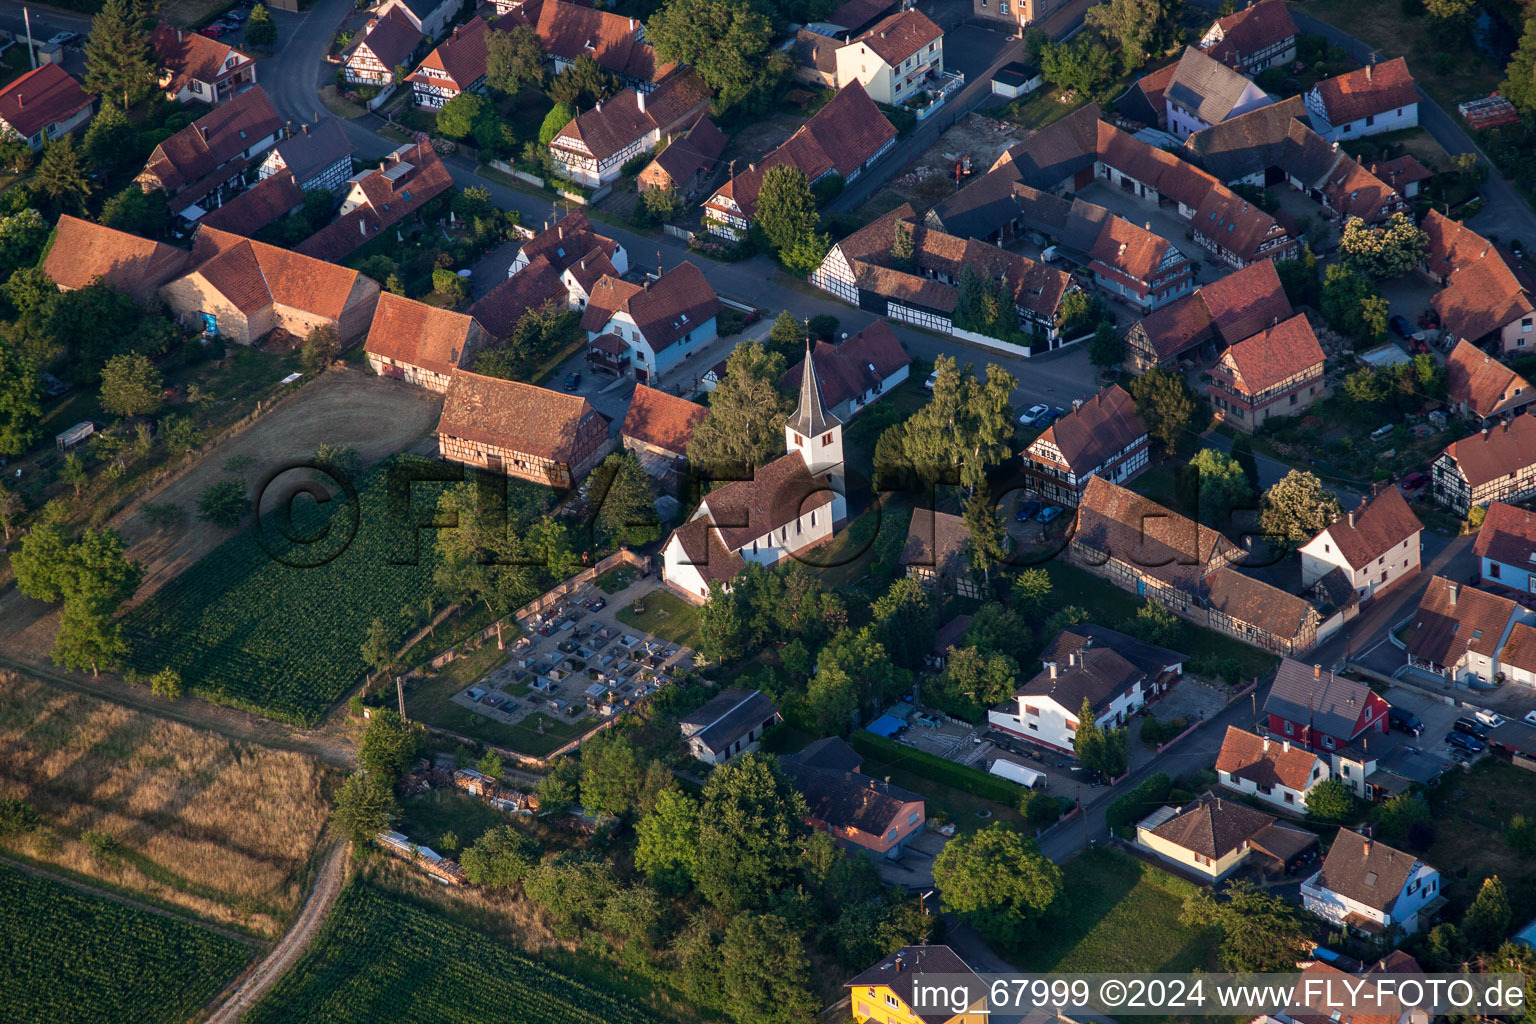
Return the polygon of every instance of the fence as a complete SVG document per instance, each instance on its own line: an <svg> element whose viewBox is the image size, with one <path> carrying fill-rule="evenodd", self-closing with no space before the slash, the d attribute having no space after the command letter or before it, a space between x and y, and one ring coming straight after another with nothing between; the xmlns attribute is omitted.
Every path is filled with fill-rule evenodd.
<svg viewBox="0 0 1536 1024"><path fill-rule="evenodd" d="M695 238L695 233L690 230L674 225L663 225L663 230L666 235L678 238L691 245Z"/></svg>
<svg viewBox="0 0 1536 1024"><path fill-rule="evenodd" d="M650 559L622 548L571 577L513 613L510 618L514 621L519 621L543 611L557 603L567 595L596 579L600 575L622 564L645 572L650 570ZM495 630L494 625L483 632L481 636L487 636Z"/></svg>
<svg viewBox="0 0 1536 1024"><path fill-rule="evenodd" d="M491 159L484 162L486 166L490 167L523 182L539 188L544 188L546 183L544 178L518 169L513 165L501 159Z"/></svg>

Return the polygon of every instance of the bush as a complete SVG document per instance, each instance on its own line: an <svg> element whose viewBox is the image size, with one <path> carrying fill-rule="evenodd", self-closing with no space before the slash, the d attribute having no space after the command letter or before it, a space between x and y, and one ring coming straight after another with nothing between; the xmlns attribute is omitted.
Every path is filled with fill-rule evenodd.
<svg viewBox="0 0 1536 1024"><path fill-rule="evenodd" d="M865 731L858 731L848 741L862 756L892 764L899 764L937 783L955 788L985 799L1008 805L1016 805L1020 799L1020 787L1015 783L910 747Z"/></svg>
<svg viewBox="0 0 1536 1024"><path fill-rule="evenodd" d="M211 485L200 494L197 503L197 515L199 519L221 528L232 528L238 525L250 509L250 502L246 494L243 482L237 479L225 479Z"/></svg>
<svg viewBox="0 0 1536 1024"><path fill-rule="evenodd" d="M1149 813L1170 800L1173 788L1173 781L1169 775L1160 772L1150 777L1138 786L1113 802L1106 811L1106 823L1112 832L1129 838L1134 824Z"/></svg>

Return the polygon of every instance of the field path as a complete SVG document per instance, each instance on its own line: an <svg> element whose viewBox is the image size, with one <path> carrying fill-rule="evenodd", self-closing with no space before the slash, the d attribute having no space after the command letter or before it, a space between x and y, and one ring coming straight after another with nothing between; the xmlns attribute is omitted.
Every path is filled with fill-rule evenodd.
<svg viewBox="0 0 1536 1024"><path fill-rule="evenodd" d="M206 1024L236 1024L244 1013L269 991L306 951L332 908L341 890L345 875L345 868L350 852L350 843L336 842L328 850L305 903L290 929L234 987L220 994L216 1007L206 1019Z"/></svg>

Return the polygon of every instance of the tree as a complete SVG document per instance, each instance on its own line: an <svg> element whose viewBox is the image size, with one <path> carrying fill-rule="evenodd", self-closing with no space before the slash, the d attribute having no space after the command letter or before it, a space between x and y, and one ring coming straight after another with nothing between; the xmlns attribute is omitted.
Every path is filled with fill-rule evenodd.
<svg viewBox="0 0 1536 1024"><path fill-rule="evenodd" d="M25 501L19 494L0 485L0 528L4 533L4 541L7 546L11 543L13 531L19 523L26 509Z"/></svg>
<svg viewBox="0 0 1536 1024"><path fill-rule="evenodd" d="M1242 468L1250 493L1258 493L1260 481L1256 459L1253 448L1251 437L1245 433L1241 433L1234 439L1231 453L1234 460Z"/></svg>
<svg viewBox="0 0 1536 1024"><path fill-rule="evenodd" d="M1526 114L1536 113L1536 14L1529 14L1524 19L1522 32L1517 48L1506 65L1504 81L1500 84L1500 93Z"/></svg>
<svg viewBox="0 0 1536 1024"><path fill-rule="evenodd" d="M391 784L387 780L365 771L357 771L348 776L337 793L331 819L332 828L343 838L360 845L371 841L393 821L398 812Z"/></svg>
<svg viewBox="0 0 1536 1024"><path fill-rule="evenodd" d="M138 147L138 135L121 107L109 104L103 106L92 119L83 137L82 152L92 169L103 175L114 173L132 159Z"/></svg>
<svg viewBox="0 0 1536 1024"><path fill-rule="evenodd" d="M637 787L640 780L640 762L632 743L614 730L608 730L581 746L581 772L580 789L582 806L589 812L619 815L629 810L638 796Z"/></svg>
<svg viewBox="0 0 1536 1024"><path fill-rule="evenodd" d="M371 774L388 781L392 785L401 778L416 757L421 739L420 727L403 719L397 710L387 708L376 708L372 712L358 749L358 759L360 766Z"/></svg>
<svg viewBox="0 0 1536 1024"><path fill-rule="evenodd" d="M820 219L805 173L792 165L780 164L768 169L763 176L759 192L755 222L762 230L772 248L780 254L818 231Z"/></svg>
<svg viewBox="0 0 1536 1024"><path fill-rule="evenodd" d="M1297 258L1274 261L1274 266L1285 293L1292 306L1316 306L1320 300L1321 290L1317 260L1310 248L1304 247Z"/></svg>
<svg viewBox="0 0 1536 1024"><path fill-rule="evenodd" d="M476 763L477 770L495 780L500 781L505 767L502 757L491 750L487 750Z"/></svg>
<svg viewBox="0 0 1536 1024"><path fill-rule="evenodd" d="M8 280L18 269L33 267L37 262L52 230L35 208L27 207L0 219L0 279Z"/></svg>
<svg viewBox="0 0 1536 1024"><path fill-rule="evenodd" d="M312 372L319 372L328 367L339 358L341 351L340 339L334 327L328 324L320 324L310 331L302 347L301 356L304 366Z"/></svg>
<svg viewBox="0 0 1536 1024"><path fill-rule="evenodd" d="M1046 81L1063 89L1076 91L1091 96L1103 89L1114 80L1113 60L1109 50L1091 33L1083 32L1070 42L1048 42L1041 49L1040 62L1043 76Z"/></svg>
<svg viewBox="0 0 1536 1024"><path fill-rule="evenodd" d="M17 456L28 450L41 436L41 377L34 362L20 351L0 342L0 456Z"/></svg>
<svg viewBox="0 0 1536 1024"><path fill-rule="evenodd" d="M1091 364L1105 370L1119 367L1124 362L1124 340L1114 324L1108 321L1101 321L1097 327L1088 344L1088 355Z"/></svg>
<svg viewBox="0 0 1536 1024"><path fill-rule="evenodd" d="M577 116L574 110L570 104L557 102L546 115L541 125L539 133L539 145L547 147L565 126Z"/></svg>
<svg viewBox="0 0 1536 1024"><path fill-rule="evenodd" d="M691 796L679 790L669 789L658 793L653 807L642 816L636 825L637 843L635 853L635 865L662 891L674 894L685 892L691 885L699 860L698 804Z"/></svg>
<svg viewBox="0 0 1536 1024"><path fill-rule="evenodd" d="M1308 540L1338 520L1343 513L1337 496L1325 489L1316 475L1294 469L1265 492L1261 503L1260 526L1265 536L1289 542L1298 542Z"/></svg>
<svg viewBox="0 0 1536 1024"><path fill-rule="evenodd" d="M531 26L519 25L508 31L491 31L487 35L486 85L507 96L514 96L524 89L543 86L545 54L541 42Z"/></svg>
<svg viewBox="0 0 1536 1024"><path fill-rule="evenodd" d="M1007 557L1007 537L997 509L984 482L975 488L963 507L963 520L968 530L969 542L967 551L972 572L980 575L983 581L990 581L990 569Z"/></svg>
<svg viewBox="0 0 1536 1024"><path fill-rule="evenodd" d="M537 864L539 852L537 844L508 824L490 828L460 855L460 863L469 882L477 886L507 890L516 888Z"/></svg>
<svg viewBox="0 0 1536 1024"><path fill-rule="evenodd" d="M1341 333L1364 341L1372 335L1362 319L1362 302L1373 295L1368 281L1362 276L1342 264L1330 264L1325 271L1321 297L1322 313L1329 326Z"/></svg>
<svg viewBox="0 0 1536 1024"><path fill-rule="evenodd" d="M33 181L34 186L43 194L52 199L57 208L80 212L86 199L94 190L82 157L76 148L73 135L64 135L46 144Z"/></svg>
<svg viewBox="0 0 1536 1024"><path fill-rule="evenodd" d="M1508 934L1512 918L1512 914L1505 886L1497 875L1492 875L1484 881L1463 919L1461 929L1474 947L1481 950L1491 950L1503 943Z"/></svg>
<svg viewBox="0 0 1536 1024"><path fill-rule="evenodd" d="M1390 309L1388 301L1383 296L1372 294L1360 300L1359 320L1365 340L1372 344L1378 344L1386 338Z"/></svg>
<svg viewBox="0 0 1536 1024"><path fill-rule="evenodd" d="M1126 74L1141 67L1147 59L1150 46L1165 15L1162 0L1108 0L1089 9L1085 17L1085 23L1119 44L1121 64Z"/></svg>
<svg viewBox="0 0 1536 1024"><path fill-rule="evenodd" d="M899 220L895 226L892 247L889 254L892 264L896 269L909 272L913 269L915 255L912 226Z"/></svg>
<svg viewBox="0 0 1536 1024"><path fill-rule="evenodd" d="M434 292L448 299L451 304L456 304L463 301L467 296L467 286L465 280L450 268L439 267L433 270L431 279Z"/></svg>
<svg viewBox="0 0 1536 1024"><path fill-rule="evenodd" d="M226 479L215 482L203 490L197 499L197 518L219 528L230 529L236 527L250 510L250 501L246 494L244 483L235 479Z"/></svg>
<svg viewBox="0 0 1536 1024"><path fill-rule="evenodd" d="M813 232L803 237L788 248L780 251L780 259L786 268L803 275L809 275L821 265L832 245L832 240L830 234L819 232Z"/></svg>
<svg viewBox="0 0 1536 1024"><path fill-rule="evenodd" d="M774 757L756 752L748 752L713 771L704 787L698 825L697 889L706 900L728 915L757 907L789 880L797 866L805 812L804 800L781 772Z"/></svg>
<svg viewBox="0 0 1536 1024"><path fill-rule="evenodd" d="M798 361L803 355L807 336L805 325L785 309L776 318L767 338L768 350L782 355L787 363L792 360Z"/></svg>
<svg viewBox="0 0 1536 1024"><path fill-rule="evenodd" d="M372 673L376 675L383 672L393 664L397 645L395 636L382 619L376 617L370 625L360 646L360 652L365 663Z"/></svg>
<svg viewBox="0 0 1536 1024"><path fill-rule="evenodd" d="M58 523L44 523L34 528L11 560L18 588L29 597L50 602L63 601L63 610L52 656L55 662L69 668L90 668L95 675L102 665L116 665L128 652L114 615L121 604L132 596L142 579L143 566L126 558L126 544L121 535L110 529L86 529L75 543L69 543Z"/></svg>
<svg viewBox="0 0 1536 1024"><path fill-rule="evenodd" d="M438 131L449 138L461 140L470 136L476 125L487 113L487 101L483 96L467 91L462 91L453 97L436 112L436 124Z"/></svg>
<svg viewBox="0 0 1536 1024"><path fill-rule="evenodd" d="M1167 648L1176 647L1183 632L1183 622L1161 603L1147 598L1137 611L1136 616L1126 627L1127 632L1148 643Z"/></svg>
<svg viewBox="0 0 1536 1024"><path fill-rule="evenodd" d="M960 914L983 934L1003 943L1014 944L1028 935L1033 925L1058 897L1063 889L1060 869L1039 853L1036 843L999 822L981 830L952 839L933 862L932 873L947 908Z"/></svg>
<svg viewBox="0 0 1536 1024"><path fill-rule="evenodd" d="M83 461L77 452L71 452L66 455L60 471L60 475L63 481L70 486L76 499L80 496L88 480L88 475Z"/></svg>
<svg viewBox="0 0 1536 1024"><path fill-rule="evenodd" d="M1345 223L1339 242L1339 252L1344 264L1357 272L1377 281L1393 279L1403 276L1423 263L1428 248L1428 235L1404 212L1396 212L1385 226L1369 227L1360 217L1350 217Z"/></svg>
<svg viewBox="0 0 1536 1024"><path fill-rule="evenodd" d="M1355 798L1347 783L1335 776L1318 783L1306 796L1306 810L1308 815L1321 821L1331 823L1341 823L1354 816Z"/></svg>
<svg viewBox="0 0 1536 1024"><path fill-rule="evenodd" d="M613 542L626 546L639 546L656 539L659 534L659 521L649 478L632 452L624 451L609 455L591 476L588 493L597 503L596 523L604 535Z"/></svg>
<svg viewBox="0 0 1536 1024"><path fill-rule="evenodd" d="M1048 570L1041 568L1024 569L1013 580L1013 598L1022 611L1037 615L1044 610L1048 603L1053 589L1052 579Z"/></svg>
<svg viewBox="0 0 1536 1024"><path fill-rule="evenodd" d="M357 480L362 471L361 458L356 449L348 445L326 443L316 449L311 460L319 469L315 474L317 481L323 484L334 478Z"/></svg>
<svg viewBox="0 0 1536 1024"><path fill-rule="evenodd" d="M909 418L901 435L906 461L920 477L930 482L956 482L972 492L985 481L988 470L1011 457L1013 432L1011 396L1018 383L1014 376L996 365L988 365L985 381L977 382L969 364L961 371L952 357L940 355L935 361L936 380L930 401Z"/></svg>
<svg viewBox="0 0 1536 1024"><path fill-rule="evenodd" d="M1235 973L1270 973L1291 971L1315 946L1312 924L1299 908L1245 880L1237 880L1228 885L1222 900L1209 889L1197 888L1185 897L1181 922L1187 925L1215 926L1222 934L1220 958L1223 969Z"/></svg>
<svg viewBox="0 0 1536 1024"><path fill-rule="evenodd" d="M927 591L916 578L903 576L895 580L884 594L871 606L873 635L895 664L913 670L921 668L933 642L934 632L932 599Z"/></svg>
<svg viewBox="0 0 1536 1024"><path fill-rule="evenodd" d="M1400 843L1406 840L1413 825L1417 822L1429 820L1430 814L1429 807L1422 797L1412 793L1402 793L1375 806L1371 816L1376 825L1379 836L1385 841L1391 843Z"/></svg>
<svg viewBox="0 0 1536 1024"><path fill-rule="evenodd" d="M1201 522L1214 523L1227 519L1233 511L1247 504L1252 496L1248 477L1243 467L1234 456L1213 448L1204 448L1191 458L1185 476L1186 490L1194 490L1185 504Z"/></svg>
<svg viewBox="0 0 1536 1024"><path fill-rule="evenodd" d="M557 105L564 104L576 109L601 102L618 90L612 76L602 68L590 54L582 54L563 71L554 76L547 91L549 96Z"/></svg>
<svg viewBox="0 0 1536 1024"><path fill-rule="evenodd" d="M654 223L669 223L685 206L675 188L669 186L662 188L645 187L640 192L641 207Z"/></svg>
<svg viewBox="0 0 1536 1024"><path fill-rule="evenodd" d="M104 409L119 416L126 417L152 414L160 407L162 400L163 380L159 371L144 355L134 353L114 356L107 361L101 372L100 401Z"/></svg>
<svg viewBox="0 0 1536 1024"><path fill-rule="evenodd" d="M808 959L802 944L802 929L793 927L779 915L742 914L733 918L727 927L719 953L719 968L727 1013L740 1024L803 1024L815 1018L819 1003L812 993Z"/></svg>
<svg viewBox="0 0 1536 1024"><path fill-rule="evenodd" d="M124 0L107 0L92 20L92 25L83 48L86 64L84 83L86 89L119 102L124 110L152 94L157 84L159 64L141 20Z"/></svg>
<svg viewBox="0 0 1536 1024"><path fill-rule="evenodd" d="M119 192L107 199L98 218L99 222L105 226L130 233L152 238L160 235L167 218L167 206L164 192L158 189L146 192L135 183L130 183Z"/></svg>
<svg viewBox="0 0 1536 1024"><path fill-rule="evenodd" d="M169 699L174 699L180 697L184 690L183 683L179 673L173 669L168 667L160 670L151 675L149 682L151 693Z"/></svg>
<svg viewBox="0 0 1536 1024"><path fill-rule="evenodd" d="M759 465L765 464L783 452L783 423L791 408L791 402L777 387L786 370L783 356L768 351L758 342L744 342L729 354L725 377L712 394L708 415L698 422L688 445L688 458L709 483L740 478Z"/></svg>
<svg viewBox="0 0 1536 1024"><path fill-rule="evenodd" d="M654 47L659 60L686 64L696 69L716 96L716 110L723 111L755 99L755 94L773 87L787 70L788 59L772 50L774 26L770 16L754 3L734 3L729 0L667 0L647 22L647 39Z"/></svg>
<svg viewBox="0 0 1536 1024"><path fill-rule="evenodd" d="M1186 436L1193 432L1193 420L1196 409L1195 400L1182 376L1160 368L1155 368L1132 380L1129 388L1134 399L1136 411L1146 423L1150 435L1162 445L1165 455L1172 457Z"/></svg>
<svg viewBox="0 0 1536 1024"><path fill-rule="evenodd" d="M251 11L244 30L244 40L254 47L269 47L276 43L276 28L266 7L258 3Z"/></svg>

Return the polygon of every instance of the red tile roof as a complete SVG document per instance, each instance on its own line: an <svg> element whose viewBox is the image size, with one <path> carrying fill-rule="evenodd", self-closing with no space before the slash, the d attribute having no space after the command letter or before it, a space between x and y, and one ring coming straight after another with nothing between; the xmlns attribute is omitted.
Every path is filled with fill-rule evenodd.
<svg viewBox="0 0 1536 1024"><path fill-rule="evenodd" d="M1389 110L1414 104L1417 100L1417 91L1405 60L1400 57L1319 82L1315 88L1321 99L1330 124L1338 126Z"/></svg>
<svg viewBox="0 0 1536 1024"><path fill-rule="evenodd" d="M1214 241L1223 248L1238 255L1246 264L1258 259L1260 245L1272 236L1278 222L1275 218L1220 184L1212 186L1197 206L1191 225L1195 231Z"/></svg>
<svg viewBox="0 0 1536 1024"><path fill-rule="evenodd" d="M591 55L602 67L631 79L659 82L677 68L675 64L658 65L653 48L638 41L644 26L636 19L556 0L543 0L534 28L548 54L570 62L583 55Z"/></svg>
<svg viewBox="0 0 1536 1024"><path fill-rule="evenodd" d="M540 255L522 270L499 284L470 307L469 314L481 322L492 336L499 339L509 338L524 315L552 303L564 306L568 299L568 293L557 272L546 256Z"/></svg>
<svg viewBox="0 0 1536 1024"><path fill-rule="evenodd" d="M1462 339L1451 353L1446 362L1448 396L1453 403L1463 404L1477 417L1487 419L1527 404L1535 397L1527 380L1468 341Z"/></svg>
<svg viewBox="0 0 1536 1024"><path fill-rule="evenodd" d="M1506 423L1500 423L1447 446L1442 454L1451 456L1470 487L1475 488L1536 463L1536 417L1524 412Z"/></svg>
<svg viewBox="0 0 1536 1024"><path fill-rule="evenodd" d="M685 135L673 140L641 173L642 180L650 179L662 172L673 187L689 182L697 174L702 181L713 171L727 143L726 137L708 116L698 119Z"/></svg>
<svg viewBox="0 0 1536 1024"><path fill-rule="evenodd" d="M1431 305L1439 313L1443 326L1456 337L1474 341L1536 311L1533 295L1536 289L1523 267L1494 246L1488 245L1476 259L1465 255L1472 247L1470 238L1462 238L1445 287L1431 297ZM1436 253L1432 248L1430 256L1432 267L1438 262Z"/></svg>
<svg viewBox="0 0 1536 1024"><path fill-rule="evenodd" d="M1178 811L1177 815L1152 829L1153 834L1175 845L1214 860L1219 860L1241 847L1275 822L1276 818L1236 801L1206 792Z"/></svg>
<svg viewBox="0 0 1536 1024"><path fill-rule="evenodd" d="M435 307L386 292L381 292L365 345L365 352L386 357L399 364L416 366L445 376L466 365L480 337L477 323L471 316Z"/></svg>
<svg viewBox="0 0 1536 1024"><path fill-rule="evenodd" d="M1089 478L1080 503L1075 541L1136 567L1145 574L1193 593L1208 573L1208 567L1241 558L1243 553L1219 532L1172 511L1154 501L1095 475Z"/></svg>
<svg viewBox="0 0 1536 1024"><path fill-rule="evenodd" d="M1388 186L1401 193L1407 185L1430 179L1434 174L1412 156L1406 154L1395 159L1371 162L1366 169Z"/></svg>
<svg viewBox="0 0 1536 1024"><path fill-rule="evenodd" d="M1218 20L1213 27L1222 38L1203 48L1211 57L1233 68L1242 69L1255 54L1264 49L1296 36L1297 28L1284 0L1259 0L1244 8Z"/></svg>
<svg viewBox="0 0 1536 1024"><path fill-rule="evenodd" d="M42 265L43 272L59 286L68 289L84 288L98 278L142 302L149 301L161 285L182 273L189 259L186 251L65 214L61 215Z"/></svg>
<svg viewBox="0 0 1536 1024"><path fill-rule="evenodd" d="M1259 394L1293 377L1315 368L1320 372L1326 358L1305 314L1299 314L1230 347L1213 371L1229 381L1240 392L1251 396Z"/></svg>
<svg viewBox="0 0 1536 1024"><path fill-rule="evenodd" d="M820 341L814 347L812 356L825 407L831 409L858 398L878 386L889 376L908 364L910 359L886 320L876 320L863 330L835 345ZM803 357L789 369L781 380L783 389L793 394L801 387L804 364Z"/></svg>
<svg viewBox="0 0 1536 1024"><path fill-rule="evenodd" d="M304 200L304 193L295 182L291 173L285 171L267 177L245 191L230 199L201 219L201 224L241 235L250 236L301 206Z"/></svg>
<svg viewBox="0 0 1536 1024"><path fill-rule="evenodd" d="M608 159L652 133L674 130L683 121L704 112L710 98L709 90L695 72L688 70L671 76L650 94L642 94L629 87L567 123L552 142L550 147L588 154L600 161Z"/></svg>
<svg viewBox="0 0 1536 1024"><path fill-rule="evenodd" d="M375 19L366 32L352 48L353 55L361 47L366 47L379 61L392 70L407 61L425 39L419 29L397 8L392 8L381 18Z"/></svg>
<svg viewBox="0 0 1536 1024"><path fill-rule="evenodd" d="M636 384L621 430L621 436L632 438L679 455L685 454L694 428L709 412L705 407L642 384Z"/></svg>
<svg viewBox="0 0 1536 1024"><path fill-rule="evenodd" d="M942 38L944 32L932 20L915 8L901 11L882 20L854 41L865 45L891 67L897 67L908 58L920 52L925 46Z"/></svg>
<svg viewBox="0 0 1536 1024"><path fill-rule="evenodd" d="M468 89L486 74L488 54L488 39L489 27L483 18L476 16L464 24L455 26L453 33L434 49L406 80L412 83L420 81L438 83L443 81L441 76L422 75L419 68L430 68L440 72L461 91Z"/></svg>
<svg viewBox="0 0 1536 1024"><path fill-rule="evenodd" d="M1536 627L1525 623L1516 623L1512 628L1508 639L1500 655L1501 665L1517 668L1529 673L1536 673Z"/></svg>
<svg viewBox="0 0 1536 1024"><path fill-rule="evenodd" d="M1265 789L1277 784L1296 791L1305 791L1312 779L1312 773L1318 759L1314 753L1278 740L1273 741L1229 725L1214 770L1250 781Z"/></svg>
<svg viewBox="0 0 1536 1024"><path fill-rule="evenodd" d="M597 233L584 212L577 210L571 212L523 243L519 252L531 263L542 255L547 257L549 263L558 274L596 250L600 251L611 260L619 248L617 242Z"/></svg>
<svg viewBox="0 0 1536 1024"><path fill-rule="evenodd" d="M1375 496L1361 503L1360 507L1332 524L1326 531L1352 569L1362 569L1407 541L1412 541L1422 529L1422 525L1396 486L1388 486Z"/></svg>
<svg viewBox="0 0 1536 1024"><path fill-rule="evenodd" d="M245 161L240 154L263 138L277 132L282 123L261 86L257 85L230 100L160 143L151 154L140 179L165 190L168 195L175 195L204 180L217 171L231 173Z"/></svg>
<svg viewBox="0 0 1536 1024"><path fill-rule="evenodd" d="M1159 270L1174 245L1156 234L1118 216L1112 216L1106 219L1103 229L1090 252L1094 262L1116 271L1136 283L1149 282L1159 276Z"/></svg>
<svg viewBox="0 0 1536 1024"><path fill-rule="evenodd" d="M1474 545L1474 553L1480 558L1489 558L1506 564L1535 567L1531 555L1536 552L1536 513L1507 503L1495 501L1488 505L1485 518Z"/></svg>
<svg viewBox="0 0 1536 1024"><path fill-rule="evenodd" d="M603 279L591 293L582 320L583 329L593 332L600 331L615 312L626 311L656 353L685 337L720 311L722 305L702 272L694 264L684 261L644 288L612 277Z"/></svg>
<svg viewBox="0 0 1536 1024"><path fill-rule="evenodd" d="M575 466L584 450L597 447L607 432L606 420L585 398L527 384L458 370L452 375L436 434L476 442L503 446L519 452Z"/></svg>
<svg viewBox="0 0 1536 1024"><path fill-rule="evenodd" d="M94 102L93 97L85 92L77 81L58 64L44 64L20 76L0 91L0 119L26 139L53 123L65 121Z"/></svg>
<svg viewBox="0 0 1536 1024"><path fill-rule="evenodd" d="M1320 618L1309 601L1227 567L1222 567L1210 574L1206 581L1208 590L1207 599L1210 608L1238 622L1247 624L1283 641L1301 642L1309 626L1315 627Z"/></svg>
<svg viewBox="0 0 1536 1024"><path fill-rule="evenodd" d="M249 63L251 58L234 47L196 32L186 31L166 23L160 23L150 38L156 57L170 77L166 87L168 91L178 91L192 81L213 85ZM232 67L228 63L233 56L236 60Z"/></svg>
<svg viewBox="0 0 1536 1024"><path fill-rule="evenodd" d="M1177 61L1142 76L1134 83L1133 88L1141 92L1149 109L1158 115L1158 122L1163 119L1165 108L1165 93L1178 67Z"/></svg>
<svg viewBox="0 0 1536 1024"><path fill-rule="evenodd" d="M1438 576L1432 577L1404 637L1407 653L1414 658L1444 667L1456 664L1467 650L1491 658L1496 651L1506 626L1517 609L1514 601Z"/></svg>
<svg viewBox="0 0 1536 1024"><path fill-rule="evenodd" d="M1029 446L1026 455L1032 461L1053 465L1065 471L1075 471L1080 479L1090 471L1103 465L1105 461L1147 436L1147 428L1135 411L1133 398L1118 385L1111 385L1057 421ZM1060 461L1051 451L1060 452Z"/></svg>
<svg viewBox="0 0 1536 1024"><path fill-rule="evenodd" d="M401 147L386 162L387 166L353 179L353 189L362 191L366 203L351 210L295 247L296 252L331 261L340 260L387 228L399 222L453 185L451 177L430 143L422 142L413 147Z"/></svg>
<svg viewBox="0 0 1536 1024"><path fill-rule="evenodd" d="M1292 317L1294 313L1271 261L1260 260L1224 277L1203 285L1191 295L1150 313L1139 322L1160 360L1168 360L1213 336L1231 345Z"/></svg>
<svg viewBox="0 0 1536 1024"><path fill-rule="evenodd" d="M198 230L192 250L193 271L203 276L243 312L250 313L272 302L332 319L339 318L361 274L357 271L205 226Z"/></svg>

